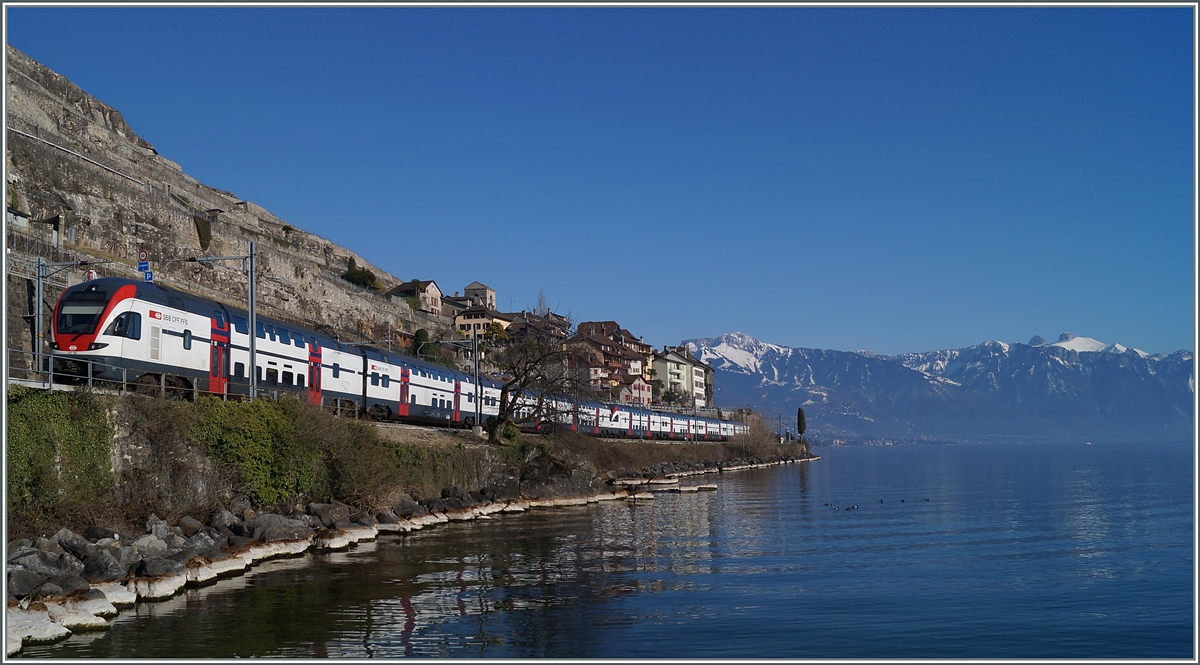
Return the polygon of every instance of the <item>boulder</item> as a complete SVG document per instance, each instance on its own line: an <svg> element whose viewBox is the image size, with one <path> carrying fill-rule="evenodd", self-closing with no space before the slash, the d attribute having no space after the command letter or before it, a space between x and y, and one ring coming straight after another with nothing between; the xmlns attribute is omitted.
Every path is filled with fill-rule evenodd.
<svg viewBox="0 0 1200 665"><path fill-rule="evenodd" d="M275 514L266 513L258 516L241 524L244 532L239 535L266 542L274 542L284 540L300 540L309 538L313 530L306 522L296 519L288 518Z"/></svg>
<svg viewBox="0 0 1200 665"><path fill-rule="evenodd" d="M61 557L65 556L73 559L70 555L62 554L57 555L52 553L28 548L21 548L14 556L10 556L9 564L18 566L22 569L33 572L48 578L56 576L62 572L59 567Z"/></svg>
<svg viewBox="0 0 1200 665"><path fill-rule="evenodd" d="M56 542L47 538L39 537L34 543L34 547L39 550L56 554L62 554L64 551L60 545Z"/></svg>
<svg viewBox="0 0 1200 665"><path fill-rule="evenodd" d="M375 514L376 523L385 524L393 524L398 522L399 518L389 509L385 509Z"/></svg>
<svg viewBox="0 0 1200 665"><path fill-rule="evenodd" d="M11 541L7 544L7 548L10 553L19 548L24 547L31 547L33 542L29 539L18 539L20 540Z"/></svg>
<svg viewBox="0 0 1200 665"><path fill-rule="evenodd" d="M144 556L131 546L121 546L114 545L103 548L112 558L116 560L121 569L126 572Z"/></svg>
<svg viewBox="0 0 1200 665"><path fill-rule="evenodd" d="M61 595L65 595L75 591L80 591L85 592L91 589L89 582L80 576L76 575L60 575L49 579L43 583L43 587L52 584L62 590Z"/></svg>
<svg viewBox="0 0 1200 665"><path fill-rule="evenodd" d="M348 522L350 515L349 508L343 504L330 503L332 504L309 503L307 507L307 513L320 519L322 526L329 527L333 526L337 522Z"/></svg>
<svg viewBox="0 0 1200 665"><path fill-rule="evenodd" d="M82 577L90 582L102 582L118 580L126 577L128 566L122 566L116 557L107 549L102 549L85 560Z"/></svg>
<svg viewBox="0 0 1200 665"><path fill-rule="evenodd" d="M61 597L65 594L63 589L52 582L48 580L40 585L29 594L28 598L32 600L43 600L49 598Z"/></svg>
<svg viewBox="0 0 1200 665"><path fill-rule="evenodd" d="M17 598L23 598L28 595L48 578L44 576L28 570L20 569L15 569L8 572L7 591Z"/></svg>
<svg viewBox="0 0 1200 665"><path fill-rule="evenodd" d="M368 512L364 511L351 516L350 520L352 523L364 526L375 526L377 523L376 519Z"/></svg>
<svg viewBox="0 0 1200 665"><path fill-rule="evenodd" d="M146 532L161 540L170 532L170 527L165 521L152 514L147 520L146 525Z"/></svg>
<svg viewBox="0 0 1200 665"><path fill-rule="evenodd" d="M229 546L238 547L244 547L249 545L254 542L253 538L241 536L233 535L229 537Z"/></svg>
<svg viewBox="0 0 1200 665"><path fill-rule="evenodd" d="M244 495L236 497L232 500L229 506L229 511L235 515L240 514L252 507L251 503L248 497Z"/></svg>
<svg viewBox="0 0 1200 665"><path fill-rule="evenodd" d="M402 495L393 505L391 509L397 517L404 518L409 518L421 506L408 495Z"/></svg>
<svg viewBox="0 0 1200 665"><path fill-rule="evenodd" d="M132 544L138 551L146 556L159 556L165 553L169 549L166 543L153 535L147 534L135 540Z"/></svg>
<svg viewBox="0 0 1200 665"><path fill-rule="evenodd" d="M223 509L216 509L210 517L210 526L216 528L228 528L241 521L231 512Z"/></svg>
<svg viewBox="0 0 1200 665"><path fill-rule="evenodd" d="M83 532L82 536L93 543L101 539L107 538L115 540L119 539L117 531L113 528L101 525L92 525Z"/></svg>
<svg viewBox="0 0 1200 665"><path fill-rule="evenodd" d="M158 577L177 574L185 572L185 566L183 562L168 559L160 557L153 557L144 559L137 564L135 568L135 574L140 577Z"/></svg>
<svg viewBox="0 0 1200 665"><path fill-rule="evenodd" d="M83 537L72 532L64 528L57 532L51 539L56 542L67 552L71 554L76 558L82 561L96 551L96 546Z"/></svg>
<svg viewBox="0 0 1200 665"><path fill-rule="evenodd" d="M163 541L169 549L178 549L183 548L187 539L175 533L168 533Z"/></svg>
<svg viewBox="0 0 1200 665"><path fill-rule="evenodd" d="M184 516L179 521L178 526L185 538L190 538L203 529L204 525L198 520L190 516Z"/></svg>
<svg viewBox="0 0 1200 665"><path fill-rule="evenodd" d="M469 506L481 506L490 504L493 501L483 492L477 492L473 491L468 493L465 499L468 503Z"/></svg>
<svg viewBox="0 0 1200 665"><path fill-rule="evenodd" d="M346 530L354 528L355 526L354 524L348 521L343 520L335 522L332 526L333 529L342 530Z"/></svg>

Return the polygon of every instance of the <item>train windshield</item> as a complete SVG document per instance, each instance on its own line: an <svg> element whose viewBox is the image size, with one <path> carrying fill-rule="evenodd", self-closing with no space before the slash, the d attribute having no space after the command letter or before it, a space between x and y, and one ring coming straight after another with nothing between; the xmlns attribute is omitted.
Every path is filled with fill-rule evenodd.
<svg viewBox="0 0 1200 665"><path fill-rule="evenodd" d="M107 302L107 294L103 292L89 291L80 291L71 294L64 299L60 307L56 327L57 334L90 334L94 332Z"/></svg>

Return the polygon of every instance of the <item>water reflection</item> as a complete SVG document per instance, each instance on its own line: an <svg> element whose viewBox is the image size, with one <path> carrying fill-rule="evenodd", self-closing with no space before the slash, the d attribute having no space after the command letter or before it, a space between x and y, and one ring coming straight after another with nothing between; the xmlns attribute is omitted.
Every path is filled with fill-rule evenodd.
<svg viewBox="0 0 1200 665"><path fill-rule="evenodd" d="M1022 460L1001 449L907 448L831 451L817 464L724 474L717 493L661 493L654 501L606 503L499 515L493 520L455 523L404 535L387 535L346 552L316 554L264 563L245 575L122 613L109 632L76 636L58 645L28 648L26 656L129 658L330 657L889 657L1186 656L1191 643L1191 574L1190 469L1172 458L1143 457L1141 468L1120 460L1106 466L1059 451L1024 446ZM826 502L861 508L834 512Z"/></svg>

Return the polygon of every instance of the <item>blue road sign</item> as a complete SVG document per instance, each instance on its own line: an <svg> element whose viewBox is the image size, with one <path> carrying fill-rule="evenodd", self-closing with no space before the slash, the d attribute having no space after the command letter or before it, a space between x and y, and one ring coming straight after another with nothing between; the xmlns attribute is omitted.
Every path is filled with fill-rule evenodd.
<svg viewBox="0 0 1200 665"><path fill-rule="evenodd" d="M137 270L141 272L146 272L150 270L149 261L139 261L137 264Z"/></svg>
<svg viewBox="0 0 1200 665"><path fill-rule="evenodd" d="M144 282L152 282L153 280L153 272L148 270L144 272Z"/></svg>

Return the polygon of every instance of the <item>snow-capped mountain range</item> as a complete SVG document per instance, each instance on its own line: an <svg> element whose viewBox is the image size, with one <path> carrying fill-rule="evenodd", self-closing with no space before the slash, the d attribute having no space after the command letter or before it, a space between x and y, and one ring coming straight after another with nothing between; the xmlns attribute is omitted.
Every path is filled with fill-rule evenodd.
<svg viewBox="0 0 1200 665"><path fill-rule="evenodd" d="M718 405L728 407L750 406L763 413L793 418L797 407L804 406L810 433L817 437L853 439L878 437L979 439L998 436L1134 441L1191 439L1193 416L1193 354L1189 351L1152 355L1140 350L1064 333L1052 344L1037 336L1027 344L990 341L965 348L886 356L865 351L851 352L789 347L767 343L738 332L686 341L695 356L714 366Z"/></svg>

